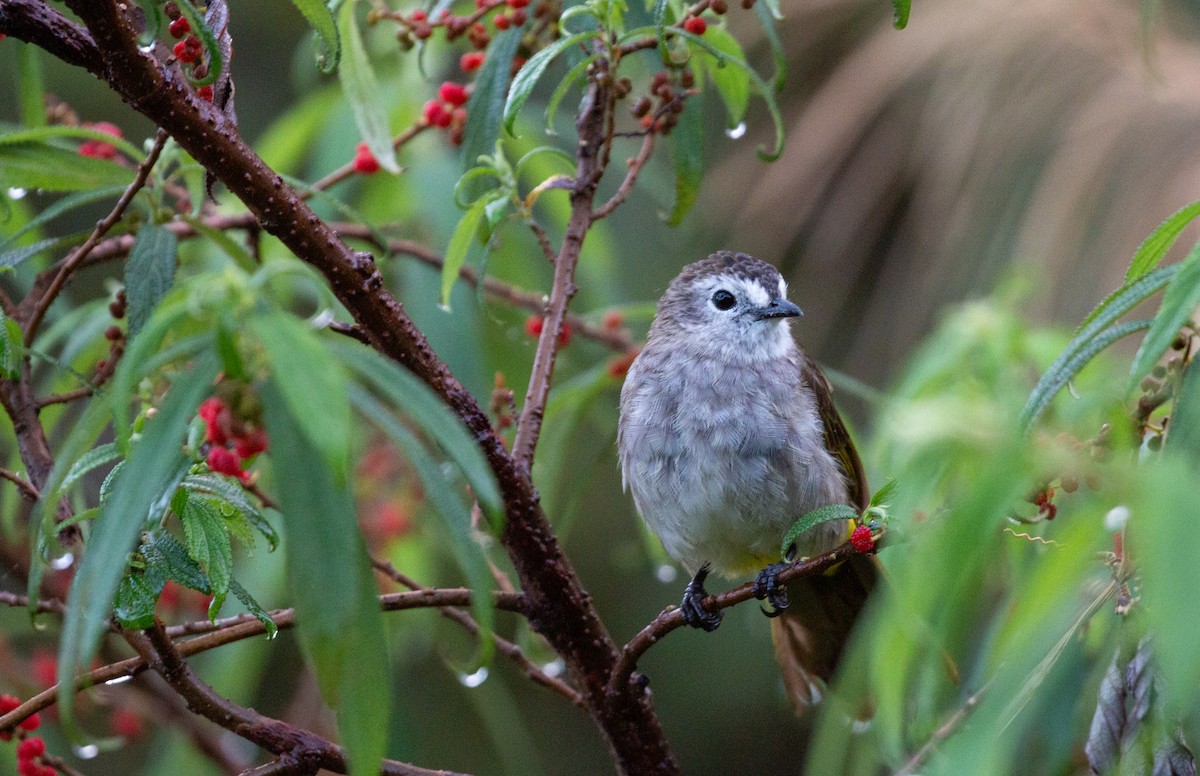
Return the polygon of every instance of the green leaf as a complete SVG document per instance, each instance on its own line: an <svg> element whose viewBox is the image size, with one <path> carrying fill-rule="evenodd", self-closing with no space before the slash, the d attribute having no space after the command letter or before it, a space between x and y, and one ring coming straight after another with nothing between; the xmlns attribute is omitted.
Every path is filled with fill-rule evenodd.
<svg viewBox="0 0 1200 776"><path fill-rule="evenodd" d="M527 61L513 79L503 110L503 123L506 131L513 136L513 126L519 112L544 72L551 62L567 49L597 37L601 33L597 30L590 30L571 35L560 39L539 51Z"/></svg>
<svg viewBox="0 0 1200 776"><path fill-rule="evenodd" d="M33 230L37 229L56 217L77 207L101 200L119 196L125 189L125 185L116 185L78 192L64 196L48 206L27 222L19 229L0 242L0 249L4 249L18 241L21 237ZM0 257L0 266L8 264ZM53 243L53 240L43 242Z"/></svg>
<svg viewBox="0 0 1200 776"><path fill-rule="evenodd" d="M189 497L179 515L183 526L188 553L205 572L211 584L213 597L209 610L209 618L214 620L228 594L232 571L232 548L224 517L207 499Z"/></svg>
<svg viewBox="0 0 1200 776"><path fill-rule="evenodd" d="M478 231L490 199L485 196L478 199L470 206L457 225L447 247L441 272L441 306L448 308L451 291L465 262L471 245Z"/></svg>
<svg viewBox="0 0 1200 776"><path fill-rule="evenodd" d="M161 566L168 578L186 587L207 595L212 593L212 586L208 577L196 562L188 553L186 547L167 531L155 531L141 548L142 553L151 567Z"/></svg>
<svg viewBox="0 0 1200 776"><path fill-rule="evenodd" d="M130 339L125 355L120 361L109 386L108 394L112 403L113 422L117 445L124 450L128 444L131 431L130 422L130 408L133 401L136 385L147 372L147 366L159 351L163 341L170 330L188 315L187 300L177 299L172 304L159 306L137 338Z"/></svg>
<svg viewBox="0 0 1200 776"><path fill-rule="evenodd" d="M375 389L396 407L404 411L421 430L439 445L461 470L492 527L497 533L502 528L505 514L503 500L494 474L474 437L458 418L427 385L405 368L369 348L351 342L338 342L334 348L335 353L366 383Z"/></svg>
<svg viewBox="0 0 1200 776"><path fill-rule="evenodd" d="M279 311L271 311L252 319L250 328L263 345L272 376L293 417L302 419L302 431L312 448L318 451L338 483L343 484L349 481L350 439L350 408L346 398L346 381L341 368L312 329L292 316ZM273 451L277 449L277 443L272 444Z"/></svg>
<svg viewBox="0 0 1200 776"><path fill-rule="evenodd" d="M1117 324L1081 342L1078 347L1068 348L1047 370L1033 390L1020 416L1021 428L1027 431L1056 394L1067 385L1091 359L1118 340L1135 332L1148 328L1151 322L1144 319Z"/></svg>
<svg viewBox="0 0 1200 776"><path fill-rule="evenodd" d="M601 54L593 54L581 60L571 68L556 87L547 105L545 115L547 134L556 134L553 127L558 107L572 86L584 78L589 67L600 58Z"/></svg>
<svg viewBox="0 0 1200 776"><path fill-rule="evenodd" d="M738 126L744 118L748 107L750 91L750 77L744 69L724 64L721 60L708 56L701 56L700 60L725 105L728 117L728 126L732 128ZM710 25L704 37L716 48L730 57L741 60L745 59L740 43L723 25Z"/></svg>
<svg viewBox="0 0 1200 776"><path fill-rule="evenodd" d="M20 115L21 123L27 127L42 127L47 124L44 100L45 85L38 46L28 43L20 43L18 51L18 80Z"/></svg>
<svg viewBox="0 0 1200 776"><path fill-rule="evenodd" d="M855 519L859 517L859 512L856 508L842 504L830 504L816 509L809 512L795 522L785 535L781 543L781 557L787 557L792 550L794 544L799 536L818 525L831 521Z"/></svg>
<svg viewBox="0 0 1200 776"><path fill-rule="evenodd" d="M348 55L341 61L338 73L343 92L351 107L360 135L381 167L391 173L398 173L400 169L396 160L386 113L379 97L380 92L377 80L362 40L355 13L357 6L356 0L346 0L341 7L339 23L342 43Z"/></svg>
<svg viewBox="0 0 1200 776"><path fill-rule="evenodd" d="M141 330L161 300L172 287L177 263L177 240L174 234L161 226L149 223L141 228L136 237L125 265L124 278L128 306L129 337L134 338Z"/></svg>
<svg viewBox="0 0 1200 776"><path fill-rule="evenodd" d="M907 25L909 17L910 11L911 0L892 0L894 12L893 22L895 29L904 29Z"/></svg>
<svg viewBox="0 0 1200 776"><path fill-rule="evenodd" d="M8 249L0 253L0 270L10 269L45 251L56 249L72 242L74 238L48 238L23 246Z"/></svg>
<svg viewBox="0 0 1200 776"><path fill-rule="evenodd" d="M191 370L177 375L156 415L146 423L142 436L133 449L92 527L87 546L70 591L60 641L58 710L68 724L74 697L72 677L86 668L95 652L113 602L117 586L127 567L127 557L148 517L169 499L189 463L181 450L187 424L200 401L210 388L218 367L216 357L209 355L200 359Z"/></svg>
<svg viewBox="0 0 1200 776"><path fill-rule="evenodd" d="M888 478L884 485L875 492L870 499L869 504L869 508L886 504L896 492L898 485L898 481L894 478Z"/></svg>
<svg viewBox="0 0 1200 776"><path fill-rule="evenodd" d="M249 498L239 483L230 477L214 474L189 474L181 485L190 492L205 495L227 503L237 512L246 518L267 540L272 552L279 544L279 534Z"/></svg>
<svg viewBox="0 0 1200 776"><path fill-rule="evenodd" d="M658 43L657 48L664 64L670 64L669 49L667 42L665 29L666 23L666 13L668 6L668 0L654 0L651 10L651 17L653 24L653 33Z"/></svg>
<svg viewBox="0 0 1200 776"><path fill-rule="evenodd" d="M677 116L677 123L670 134L673 153L675 180L675 201L671 212L667 218L667 223L673 226L679 224L695 202L703 176L703 119L699 94L689 98L685 110Z"/></svg>
<svg viewBox="0 0 1200 776"><path fill-rule="evenodd" d="M317 64L322 73L331 73L338 67L341 55L341 44L336 23L332 13L324 0L291 0L306 19L317 35L320 45L317 52ZM354 5L348 1L347 5Z"/></svg>
<svg viewBox="0 0 1200 776"><path fill-rule="evenodd" d="M1076 357L1080 351L1088 347L1092 340L1127 312L1166 285L1178 270L1179 265L1170 265L1150 272L1133 281L1128 281L1119 289L1108 296L1086 317L1062 352L1048 368L1033 390L1022 411L1020 424L1027 431L1054 396L1076 373L1067 369L1068 363L1076 364L1078 369L1085 365L1091 356L1081 360Z"/></svg>
<svg viewBox="0 0 1200 776"><path fill-rule="evenodd" d="M249 613L262 623L266 629L268 639L273 639L277 635L278 627L269 614L240 583L233 579L230 584L230 590L243 605Z"/></svg>
<svg viewBox="0 0 1200 776"><path fill-rule="evenodd" d="M90 450L75 461L68 471L60 487L62 490L66 490L86 474L95 469L118 460L121 456L120 451L114 443L105 443Z"/></svg>
<svg viewBox="0 0 1200 776"><path fill-rule="evenodd" d="M132 170L112 162L79 155L75 148L64 148L60 145L50 145L49 141L64 139L97 140L115 147L131 159L140 162L147 156L144 151L128 141L95 128L80 126L54 125L0 133L0 147L30 145L64 151L77 164L85 164L89 161L105 162L105 169L116 167L124 170L126 183L132 180ZM74 172L74 168L70 167L62 173ZM82 190L84 186L78 186L74 189Z"/></svg>
<svg viewBox="0 0 1200 776"><path fill-rule="evenodd" d="M24 360L26 352L23 333L18 322L14 319L8 317L0 309L0 375L11 380L18 379L24 367Z"/></svg>
<svg viewBox="0 0 1200 776"><path fill-rule="evenodd" d="M113 614L125 629L142 629L150 627L154 624L155 607L165 580L152 578L147 574L131 571L121 578L117 587L113 605Z"/></svg>
<svg viewBox="0 0 1200 776"><path fill-rule="evenodd" d="M385 407L357 385L350 384L351 400L363 416L370 419L401 449L421 480L426 495L449 534L451 551L467 578L468 586L473 590L471 610L480 627L480 652L477 660L480 666L489 663L494 645L491 638L494 620L494 613L490 596L493 580L486 556L472 529L470 511L464 500L456 495L437 464L426 452L414 435Z"/></svg>
<svg viewBox="0 0 1200 776"><path fill-rule="evenodd" d="M215 12L216 4L210 4L206 14L202 15L190 0L176 0L177 7L188 21L193 34L199 39L207 56L207 70L200 76L196 75L197 65L204 60L199 60L195 63L182 65L184 72L192 86L202 86L215 84L226 66L221 46L210 24L210 19ZM222 5L219 9L227 22L228 10ZM218 26L222 26L219 17L212 22Z"/></svg>
<svg viewBox="0 0 1200 776"><path fill-rule="evenodd" d="M296 413L296 404L288 398L281 383L288 376L275 373L262 391L265 423L272 441L272 467L286 528L285 550L290 593L295 603L298 639L313 667L324 700L337 710L341 741L347 748L351 776L377 774L385 749L392 686L377 587L358 525L350 486L343 474L329 469L307 430L313 417Z"/></svg>
<svg viewBox="0 0 1200 776"><path fill-rule="evenodd" d="M1129 266L1126 277L1127 282L1134 281L1156 267L1174 244L1184 228L1200 215L1200 199L1178 210L1157 227L1139 246Z"/></svg>
<svg viewBox="0 0 1200 776"><path fill-rule="evenodd" d="M132 180L132 171L111 161L81 155L73 151L38 143L0 143L0 180L4 181L6 186L51 191L73 191L88 190L115 184L127 185Z"/></svg>
<svg viewBox="0 0 1200 776"><path fill-rule="evenodd" d="M1180 329L1191 317L1200 303L1200 242L1178 266L1178 271L1168 284L1158 311L1134 358L1131 368L1130 385L1136 384L1150 370L1173 341Z"/></svg>
<svg viewBox="0 0 1200 776"><path fill-rule="evenodd" d="M502 119L504 115L511 65L523 33L523 28L512 27L495 35L488 47L488 54L476 77L474 90L467 104L467 118L463 138L463 170L467 171L476 166L480 156L492 154L499 136Z"/></svg>
<svg viewBox="0 0 1200 776"><path fill-rule="evenodd" d="M1183 460L1195 464L1200 463L1200 367L1194 359L1185 370L1179 391L1174 402L1164 449L1168 454L1177 455Z"/></svg>
<svg viewBox="0 0 1200 776"><path fill-rule="evenodd" d="M755 14L759 20L769 45L775 70L771 78L772 93L777 93L781 91L786 78L787 64L786 53L773 18L765 5L756 3L754 7Z"/></svg>

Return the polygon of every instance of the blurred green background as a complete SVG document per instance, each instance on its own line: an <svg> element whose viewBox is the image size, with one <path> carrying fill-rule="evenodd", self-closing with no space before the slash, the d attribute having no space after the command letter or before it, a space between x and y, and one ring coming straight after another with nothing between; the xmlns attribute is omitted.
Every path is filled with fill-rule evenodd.
<svg viewBox="0 0 1200 776"><path fill-rule="evenodd" d="M879 400L879 392L912 396L941 380L979 369L984 392L958 398L984 429L988 411L1010 419L1063 338L1030 332L1042 324L1070 327L1120 282L1134 249L1158 222L1200 193L1200 11L1195 3L1039 0L998 4L974 0L916 0L907 30L892 29L890 4L877 0L808 0L783 4L788 77L781 99L788 129L785 155L772 165L758 161L753 150L771 131L765 110L752 102L746 136L732 140L715 119L706 148L708 171L697 207L678 228L662 224L674 196L669 157L659 153L626 205L588 235L573 310L596 320L618 308L637 337L645 332L651 304L682 265L721 247L749 252L780 265L805 316L794 328L799 341L839 374L837 396L856 427L874 488L888 475L919 471L920 423ZM473 647L455 626L426 611L390 614L397 701L389 755L425 766L489 774L609 773L611 764L585 713L536 688L500 658L482 683L459 676ZM647 537L621 488L615 457L617 381L605 372L612 353L577 336L562 354L535 471L548 513L613 636L622 643L679 596L684 582ZM676 632L649 652L641 664L669 737L688 774L801 773L810 721L792 718L771 655L767 624L753 606L742 606L714 634ZM261 0L231 4L237 112L242 132L275 168L311 181L351 158L359 136L335 83L315 73L308 30L289 2ZM533 350L522 313L458 287L449 313L437 306L437 271L397 257L384 264L388 282L456 375L486 404L498 371L521 397ZM451 195L461 165L456 151L430 132L403 151L404 175L354 179L335 190L369 220L443 250L460 214ZM289 633L275 641L242 643L194 660L202 675L243 703L328 733L334 729ZM373 546L427 585L461 583L400 461L361 473L361 520L368 529L402 511L404 530L379 530ZM1071 698L1044 689L1034 713L1056 721L1023 742L1056 756L1009 771L1013 750L995 762L999 773L1075 773L1081 765L1063 740L1086 729L1096 670L1111 657L1100 635L1092 646L1073 642L1052 681L1088 690ZM153 723L182 711L159 708L128 686L95 691L97 710L129 706L148 726L124 748L79 766L88 773L208 773L215 767L191 750L188 735ZM426 54L424 76L385 34L371 45L393 127L407 126L443 79L459 75L435 46ZM89 76L43 56L47 88L86 121L113 121L137 144L154 129ZM53 632L31 632L21 611L3 611L0 684L26 697L35 687L28 658L53 644ZM510 228L487 259L486 272L531 290L546 290L551 271L528 234ZM279 559L260 552L238 575L266 607L287 605ZM1015 569L1034 562L1020 555L989 579L997 606L1037 584ZM1008 431L985 429L966 460L978 472L994 467ZM756 62L769 70L769 55L752 14L732 13L731 22ZM964 632L983 655L1002 628L993 621L949 620L938 626ZM1087 577L1083 561L1104 546L1097 524L1077 538L1065 578ZM963 360L933 368L912 354L944 319L942 348ZM67 291L78 303L96 298L113 268L91 271ZM1058 595L1037 605L1068 620L1074 587L1047 583ZM503 614L504 630L553 669L553 657ZM17 119L11 78L0 75L0 121ZM976 498L1019 498L1020 470ZM552 234L560 235L565 195L543 198ZM213 248L189 243L182 258L203 267L217 261ZM18 41L0 41L0 74L15 73ZM544 141L531 119L509 156ZM209 733L237 760L256 755L240 741ZM363 458L383 455L380 441L363 432ZM20 570L0 569L0 584L20 590ZM1092 496L1079 510L1103 516L1105 499ZM959 301L988 297L989 301L945 317ZM990 673L982 661L962 669L973 680ZM5 527L17 522L16 499L6 499ZM637 150L632 139L613 153L619 161ZM954 708L953 693L925 710ZM218 192L223 208L237 209L230 194ZM526 183L558 170L546 163ZM34 210L45 205L32 193L23 201ZM268 239L267 256L284 253Z"/></svg>

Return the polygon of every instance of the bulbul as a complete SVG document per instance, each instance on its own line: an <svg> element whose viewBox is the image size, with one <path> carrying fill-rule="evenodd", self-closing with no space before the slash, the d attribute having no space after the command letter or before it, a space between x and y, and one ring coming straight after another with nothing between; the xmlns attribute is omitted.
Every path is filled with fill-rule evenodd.
<svg viewBox="0 0 1200 776"><path fill-rule="evenodd" d="M829 384L817 365L798 347L787 324L802 311L787 299L787 285L774 266L744 254L722 251L685 267L663 294L643 349L630 367L621 393L618 447L624 482L644 520L662 542L668 554L694 575L680 604L687 624L713 631L721 617L702 608L705 580L710 568L730 578L759 571L760 596L770 601L775 650L789 695L798 713L818 700L831 677L853 625L878 577L874 558L855 555L825 575L796 580L783 587L775 585L781 540L795 521L813 509L830 504L847 504L864 509L869 495L861 462L831 400ZM798 537L792 556L812 556L832 549L848 539L847 520L821 523Z"/></svg>

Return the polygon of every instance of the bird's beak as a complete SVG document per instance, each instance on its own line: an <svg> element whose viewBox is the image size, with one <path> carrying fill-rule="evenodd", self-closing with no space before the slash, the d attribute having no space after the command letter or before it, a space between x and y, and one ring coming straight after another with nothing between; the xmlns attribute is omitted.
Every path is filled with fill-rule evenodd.
<svg viewBox="0 0 1200 776"><path fill-rule="evenodd" d="M767 306L756 308L751 311L756 320L795 317L803 315L801 308L786 299L780 298L771 301Z"/></svg>

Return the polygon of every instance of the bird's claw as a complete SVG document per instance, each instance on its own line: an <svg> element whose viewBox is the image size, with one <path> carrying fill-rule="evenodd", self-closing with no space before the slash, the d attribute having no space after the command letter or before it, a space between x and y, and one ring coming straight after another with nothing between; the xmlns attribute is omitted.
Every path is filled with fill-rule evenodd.
<svg viewBox="0 0 1200 776"><path fill-rule="evenodd" d="M778 582L778 574L789 565L786 561L769 565L761 571L755 581L752 591L754 596L758 599L767 601L769 607L759 607L767 617L773 618L780 616L789 607L789 600L786 586Z"/></svg>
<svg viewBox="0 0 1200 776"><path fill-rule="evenodd" d="M703 586L710 569L706 562L696 573L685 589L680 608L685 624L691 627L702 629L709 632L716 630L722 620L722 614L718 611L710 611L704 608L703 600L709 595Z"/></svg>

